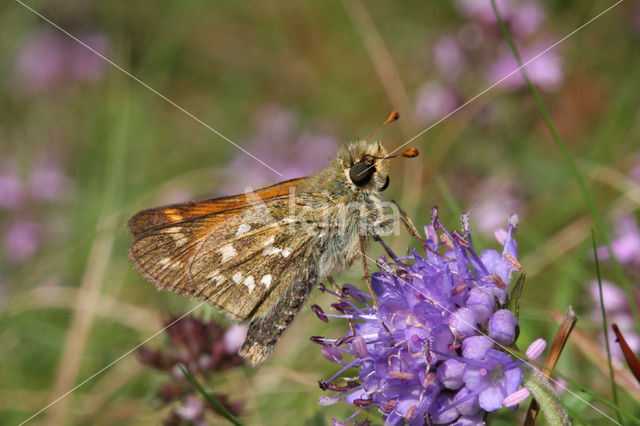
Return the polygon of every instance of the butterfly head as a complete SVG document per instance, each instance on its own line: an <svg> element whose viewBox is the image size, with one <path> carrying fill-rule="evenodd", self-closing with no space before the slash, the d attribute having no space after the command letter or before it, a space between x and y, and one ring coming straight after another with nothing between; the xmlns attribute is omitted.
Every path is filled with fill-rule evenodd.
<svg viewBox="0 0 640 426"><path fill-rule="evenodd" d="M351 143L341 149L338 156L339 166L343 172L349 185L359 189L375 192L383 192L388 186L390 181L388 167L388 161L398 155L390 156L387 151L379 141L369 142L365 140L355 142ZM415 148L410 148L400 155L407 157L414 157L419 154Z"/></svg>

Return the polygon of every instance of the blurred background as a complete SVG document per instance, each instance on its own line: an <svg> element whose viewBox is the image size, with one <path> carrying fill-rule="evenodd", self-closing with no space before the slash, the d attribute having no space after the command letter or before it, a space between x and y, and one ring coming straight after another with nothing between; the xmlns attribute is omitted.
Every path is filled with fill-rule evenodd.
<svg viewBox="0 0 640 426"><path fill-rule="evenodd" d="M385 197L399 201L420 229L429 222L430 207L438 204L442 221L457 228L461 212L469 210L477 248L497 248L494 234L514 211L520 216L519 255L528 276L521 303L520 348L541 336L550 341L558 328L551 315L572 305L581 317L557 369L604 396L611 397L597 298L591 234L595 221L519 73L482 92L517 68L487 0L412 3L352 0L323 2L271 1L143 1L122 3L45 0L26 4L118 66L110 64L15 0L0 4L0 424L19 424L77 385L83 385L29 422L41 424L225 424L222 418L204 409L198 399L175 390L175 367L151 368L160 352L192 338L204 345L219 345L227 362L201 376L208 389L226 399L248 425L323 424L348 417L354 410L342 403L327 407L318 405L318 380L330 377L337 368L323 357L309 335L341 336L347 333L344 322L321 323L308 308L300 314L263 367L240 367L226 351L238 329L206 331L176 330L172 339L159 329L197 304L174 294L160 293L135 272L127 259L126 220L138 210L164 204L239 192L315 172L327 164L341 143L368 135L394 108L402 117L377 135L388 149L396 148L470 100L474 100L410 143L421 151L420 158L394 163ZM604 221L629 283L637 290L640 273L640 232L637 221L640 204L640 53L640 7L632 1L622 3L533 62L528 69ZM524 61L530 59L610 6L613 2L505 0L499 4ZM628 303L605 250L600 250L608 319L617 322L636 352L640 344ZM639 415L640 388L627 373L620 391L620 404ZM563 402L587 424L604 423L597 412L566 392ZM206 305L194 311L196 329L213 317L226 327L229 321ZM285 175L280 177L205 127L204 122ZM363 287L359 266L334 277ZM505 411L491 417L495 424L512 424L523 414ZM386 240L399 253L413 243L403 234ZM328 309L333 297L315 292L312 301ZM153 335L141 351L127 352ZM375 258L382 250L372 243L369 255ZM144 84L176 103L184 112L150 90ZM614 343L613 356L623 359Z"/></svg>

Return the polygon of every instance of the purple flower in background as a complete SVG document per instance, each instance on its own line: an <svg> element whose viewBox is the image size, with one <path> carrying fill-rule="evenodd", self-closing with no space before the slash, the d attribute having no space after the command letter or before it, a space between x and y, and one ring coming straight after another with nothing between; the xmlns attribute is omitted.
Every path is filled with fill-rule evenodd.
<svg viewBox="0 0 640 426"><path fill-rule="evenodd" d="M54 202L69 198L71 191L71 182L62 169L54 152L46 151L40 156L23 176L16 162L11 159L0 160L0 209L7 209L7 216L0 231L3 239L3 246L4 258L13 263L23 263L29 260L37 251L44 237L55 227L51 220L45 221L38 220L37 215L43 210L42 202Z"/></svg>
<svg viewBox="0 0 640 426"><path fill-rule="evenodd" d="M640 154L636 156L636 160L633 167L632 168L629 173L629 177L638 183L640 183Z"/></svg>
<svg viewBox="0 0 640 426"><path fill-rule="evenodd" d="M13 162L6 161L2 164L0 164L0 208L13 209L19 206L25 198L24 186L17 167Z"/></svg>
<svg viewBox="0 0 640 426"><path fill-rule="evenodd" d="M174 318L167 318L165 322L170 343L167 348L156 350L143 345L138 351L138 358L141 363L166 373L170 380L158 390L157 395L164 405L175 403L172 410L164 420L165 425L209 424L206 417L207 412L217 412L215 407L202 400L197 392L184 376L178 365L183 363L193 375L202 379L206 379L216 372L242 365L244 362L236 352L242 344L247 329L243 326L232 326L227 329L214 321L204 321L190 316L177 320ZM225 395L211 395L236 416L243 406L239 403L230 403Z"/></svg>
<svg viewBox="0 0 640 426"><path fill-rule="evenodd" d="M516 37L527 37L536 33L546 17L546 13L540 4L536 2L526 2L520 4L514 5L510 21L510 25Z"/></svg>
<svg viewBox="0 0 640 426"><path fill-rule="evenodd" d="M301 130L296 115L292 112L276 106L271 106L262 109L257 116L257 128L255 133L247 142L242 144L252 154L279 172L281 177L245 153L239 153L228 167L229 178L225 188L233 192L242 192L248 187L254 189L267 184L289 179L306 176L317 171L328 163L335 153L338 143L336 138L330 135Z"/></svg>
<svg viewBox="0 0 640 426"><path fill-rule="evenodd" d="M611 243L613 252L617 260L623 263L634 267L640 269L640 229L636 220L632 215L622 214L616 219L614 231L614 237ZM605 246L597 248L597 254L600 259L610 259L610 254L608 248Z"/></svg>
<svg viewBox="0 0 640 426"><path fill-rule="evenodd" d="M14 63L14 72L17 85L23 93L32 95L53 88L64 80L96 81L102 79L106 74L108 64L94 53L74 40L67 36L51 30L40 30L31 34L23 41ZM78 37L101 54L107 54L109 49L108 39L104 35L96 34L91 34Z"/></svg>
<svg viewBox="0 0 640 426"><path fill-rule="evenodd" d="M87 48L72 40L74 44L69 46L68 55L68 72L73 76L79 80L93 82L101 80L106 76L109 64L103 59ZM83 42L96 51L106 56L108 53L110 45L108 38L102 34L89 34L81 38Z"/></svg>
<svg viewBox="0 0 640 426"><path fill-rule="evenodd" d="M446 35L437 39L433 47L433 52L434 62L440 73L444 76L452 80L457 79L464 69L466 60L465 61L464 53L456 37L452 35Z"/></svg>
<svg viewBox="0 0 640 426"><path fill-rule="evenodd" d="M70 180L65 174L55 156L50 153L46 153L35 163L29 177L28 184L30 195L33 200L46 201L51 202L69 198L71 194L72 185Z"/></svg>
<svg viewBox="0 0 640 426"><path fill-rule="evenodd" d="M447 114L453 111L460 104L457 96L453 90L447 87L434 82L430 82L422 86L418 91L415 109L415 115L417 119L424 122L428 122L442 118Z"/></svg>
<svg viewBox="0 0 640 426"><path fill-rule="evenodd" d="M21 88L24 92L33 94L47 89L56 84L64 71L65 63L65 49L66 43L62 36L52 31L45 30L36 32L30 35L24 40L16 58L14 66L16 76Z"/></svg>
<svg viewBox="0 0 640 426"><path fill-rule="evenodd" d="M486 235L491 235L501 228L505 221L505 211L521 211L523 207L523 201L514 195L520 192L517 189L513 179L505 178L492 178L484 180L478 187L478 190L474 192L471 211L476 219L474 222L475 228L480 232Z"/></svg>
<svg viewBox="0 0 640 426"><path fill-rule="evenodd" d="M466 17L478 20L482 23L491 24L498 23L490 0L457 0L456 5L459 11ZM496 4L499 11L504 20L508 21L511 15L514 6L511 0L497 0Z"/></svg>
<svg viewBox="0 0 640 426"><path fill-rule="evenodd" d="M636 353L640 350L640 336L637 334L634 319L630 309L629 302L625 292L618 286L603 279L602 284L603 303L607 316L608 323L616 323L633 352ZM590 315L594 322L601 322L600 298L599 293L598 282L594 280L589 287L589 292L594 304L593 308ZM624 356L616 339L615 334L610 332L608 342L612 357L623 361ZM640 303L640 294L636 293L635 300L630 303ZM600 341L604 343L604 333L600 333Z"/></svg>
<svg viewBox="0 0 640 426"><path fill-rule="evenodd" d="M558 89L564 80L564 75L560 56L555 51L551 50L538 57L530 63L524 68L528 76L532 83L547 91L553 91ZM494 82L501 80L511 73L514 73L499 84L503 87L512 90L516 90L525 87L525 82L518 64L510 50L504 48L496 62L489 68L488 75L488 79ZM528 47L521 50L522 63L524 64L531 60L545 50L546 45L538 45L534 47Z"/></svg>
<svg viewBox="0 0 640 426"><path fill-rule="evenodd" d="M424 242L434 251L445 248L444 257L428 250L422 255L411 249L406 257L399 258L385 246L393 260L390 264L384 255L377 262L381 270L370 277L379 307L372 305L372 297L347 284L336 295L340 301L332 305L340 314L325 313L316 305L314 310L323 318L343 318L348 320L351 330L346 337L335 339L312 337L312 341L323 345L322 354L328 359L342 366L329 380L319 382L322 389L337 392L334 396L320 398L320 404L332 404L342 399L359 409L346 423L367 407L375 407L382 412L387 425L460 424L476 425L483 424L484 415L503 406L514 406L528 396L528 392L517 391L521 384L523 361L503 352L516 341L518 320L505 307L508 302L509 283L519 267L514 236L518 218L512 214L502 252L487 249L479 254L475 252L466 213L463 217L463 231L447 231L439 220L434 208L433 225L427 228L428 239ZM357 368L357 377L347 370ZM436 230L441 232L441 243L436 236ZM539 355L541 349L531 350Z"/></svg>
<svg viewBox="0 0 640 426"><path fill-rule="evenodd" d="M14 263L22 263L28 260L35 253L38 248L41 234L40 224L32 221L23 220L9 226L5 231L4 240L4 250L5 258Z"/></svg>

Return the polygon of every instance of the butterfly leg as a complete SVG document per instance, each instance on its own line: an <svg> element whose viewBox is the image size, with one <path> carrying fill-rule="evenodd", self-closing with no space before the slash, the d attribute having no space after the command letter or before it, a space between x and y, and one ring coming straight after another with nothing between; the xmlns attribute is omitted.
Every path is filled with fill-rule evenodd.
<svg viewBox="0 0 640 426"><path fill-rule="evenodd" d="M315 279L304 282L296 282L287 293L275 306L269 315L262 317L254 318L250 323L245 342L239 352L240 355L254 366L258 365L267 359L273 351L274 346L299 311L302 307L309 293L316 283Z"/></svg>
<svg viewBox="0 0 640 426"><path fill-rule="evenodd" d="M420 235L417 229L405 211L401 208L397 202L391 201L397 208L399 213L397 220L400 220L410 235L415 238L420 242L424 249L431 252L439 257L449 260L451 259L443 255L436 250L429 246L426 242Z"/></svg>
<svg viewBox="0 0 640 426"><path fill-rule="evenodd" d="M363 269L363 279L366 283L373 300L373 303L376 308L378 307L378 303L371 283L367 262L366 250L367 246L367 236L364 235L360 235L360 250Z"/></svg>
<svg viewBox="0 0 640 426"><path fill-rule="evenodd" d="M330 284L332 288L334 291L335 292L340 295L341 294L341 290L337 283L335 281L331 276L326 276L327 280Z"/></svg>

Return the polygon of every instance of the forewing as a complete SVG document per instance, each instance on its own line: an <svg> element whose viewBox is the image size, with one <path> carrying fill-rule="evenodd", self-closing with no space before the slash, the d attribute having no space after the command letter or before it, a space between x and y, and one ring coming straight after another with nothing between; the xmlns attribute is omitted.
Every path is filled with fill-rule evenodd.
<svg viewBox="0 0 640 426"><path fill-rule="evenodd" d="M129 230L134 240L155 229L160 229L165 226L180 223L192 219L218 214L219 216L208 222L207 225L223 221L228 217L238 214L244 208L261 200L266 201L287 196L292 188L303 182L307 178L298 178L283 182L248 193L193 202L172 205L144 210L138 213L129 220L128 225Z"/></svg>
<svg viewBox="0 0 640 426"><path fill-rule="evenodd" d="M286 218L291 206L298 210L302 206L290 203L289 188L302 180L285 181L281 186L268 187L246 196L237 196L148 210L139 213L130 220L129 227L133 240L129 254L136 268L159 288L174 291L207 301L238 319L247 319L268 293L281 283L293 280L296 270L293 259L298 260L308 252L309 233L295 231L295 219ZM224 208L220 206L236 206L231 208Z"/></svg>

